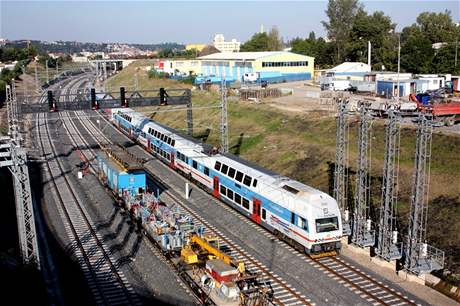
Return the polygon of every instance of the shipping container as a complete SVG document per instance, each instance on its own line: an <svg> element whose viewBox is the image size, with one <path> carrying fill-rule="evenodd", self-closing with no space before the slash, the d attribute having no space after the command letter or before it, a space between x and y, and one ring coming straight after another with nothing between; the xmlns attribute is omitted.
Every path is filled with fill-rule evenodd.
<svg viewBox="0 0 460 306"><path fill-rule="evenodd" d="M141 169L129 170L120 163L105 152L100 152L97 156L99 171L99 175L103 181L103 182L107 184L109 188L113 190L115 194L122 196L124 192L128 192L129 194L134 196L145 191L146 189L146 176L145 171Z"/></svg>

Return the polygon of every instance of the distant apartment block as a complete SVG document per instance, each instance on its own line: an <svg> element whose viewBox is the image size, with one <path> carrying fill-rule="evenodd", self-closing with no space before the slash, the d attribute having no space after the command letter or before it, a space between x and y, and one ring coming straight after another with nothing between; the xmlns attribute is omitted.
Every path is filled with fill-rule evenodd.
<svg viewBox="0 0 460 306"><path fill-rule="evenodd" d="M214 37L213 42L213 46L221 52L239 52L241 43L236 40L237 39L233 39L230 41L225 41L224 35L222 34L216 34Z"/></svg>

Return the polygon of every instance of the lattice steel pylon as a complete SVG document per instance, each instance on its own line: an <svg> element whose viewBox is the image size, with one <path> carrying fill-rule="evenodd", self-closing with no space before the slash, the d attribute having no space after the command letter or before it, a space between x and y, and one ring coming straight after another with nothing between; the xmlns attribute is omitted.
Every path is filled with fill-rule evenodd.
<svg viewBox="0 0 460 306"><path fill-rule="evenodd" d="M420 114L417 131L416 150L414 165L413 184L409 222L408 234L404 250L404 265L406 270L415 274L428 273L434 270L442 269L444 265L444 252L431 246L426 243L426 237L428 214L428 201L430 173L431 152L432 138L432 118L425 114Z"/></svg>
<svg viewBox="0 0 460 306"><path fill-rule="evenodd" d="M337 99L337 106L338 111L337 122L336 147L336 157L334 173L334 186L333 195L337 202L342 216L342 221L343 235L349 235L351 232L349 221L349 215L347 193L347 189L348 181L347 183L348 143L348 124L346 118L346 109L348 101L341 99Z"/></svg>
<svg viewBox="0 0 460 306"><path fill-rule="evenodd" d="M397 242L397 238L398 234L396 224L397 185L398 184L400 146L400 116L395 112L390 110L388 121L386 126L385 143L385 151L383 171L382 191L379 224L377 239L376 255L388 261L396 260L401 258L401 244Z"/></svg>
<svg viewBox="0 0 460 306"><path fill-rule="evenodd" d="M354 206L352 220L352 229L351 242L361 247L366 247L374 245L375 241L375 231L371 228L370 209L370 167L371 163L370 152L370 144L371 122L368 109L364 104L360 104L360 118L358 134L358 154L357 163L356 188Z"/></svg>
<svg viewBox="0 0 460 306"><path fill-rule="evenodd" d="M17 219L20 253L25 263L34 263L40 268L39 254L33 207L33 201L31 193L26 151L21 147L22 141L19 131L19 123L15 88L14 83L10 87L8 84L6 88L7 94L7 107L9 130L9 137L1 139L2 156L4 159L0 162L0 166L8 166L12 174L13 179L16 207L16 215Z"/></svg>
<svg viewBox="0 0 460 306"><path fill-rule="evenodd" d="M228 112L227 93L226 82L224 78L223 77L221 84L221 127L220 125L221 133L221 150L219 150L223 153L227 153L229 148L228 141Z"/></svg>

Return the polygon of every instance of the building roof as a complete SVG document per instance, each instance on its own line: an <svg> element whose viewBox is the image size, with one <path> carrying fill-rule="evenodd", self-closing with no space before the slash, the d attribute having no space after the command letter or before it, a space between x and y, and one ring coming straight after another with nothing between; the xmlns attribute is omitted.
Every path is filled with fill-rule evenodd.
<svg viewBox="0 0 460 306"><path fill-rule="evenodd" d="M328 70L330 72L370 72L372 68L368 65L364 63L360 62L345 62L333 68Z"/></svg>
<svg viewBox="0 0 460 306"><path fill-rule="evenodd" d="M198 59L205 60L256 60L262 58L276 55L289 54L296 56L305 57L309 57L303 55L290 52L282 51L265 51L261 52L227 52L217 53L199 57Z"/></svg>

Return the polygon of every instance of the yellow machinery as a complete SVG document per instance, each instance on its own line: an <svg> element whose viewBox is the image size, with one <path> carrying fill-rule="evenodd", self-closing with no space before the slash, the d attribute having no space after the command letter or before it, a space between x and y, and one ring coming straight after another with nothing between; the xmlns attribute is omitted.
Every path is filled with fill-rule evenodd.
<svg viewBox="0 0 460 306"><path fill-rule="evenodd" d="M190 245L184 247L181 251L181 256L186 264L193 264L198 262L198 255L192 250L191 245L194 245L198 247L214 258L220 259L225 263L232 266L237 267L240 273L244 273L245 271L244 262L236 262L229 256L225 254L218 249L211 245L210 243L217 240L217 238L210 236L205 237L204 239L198 236L194 235L190 239Z"/></svg>

